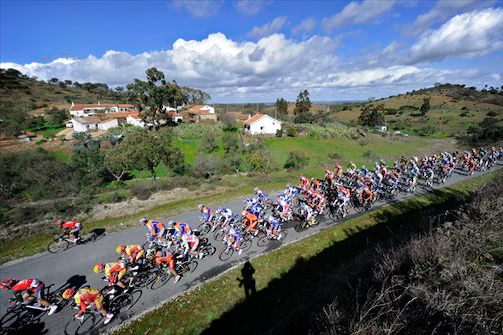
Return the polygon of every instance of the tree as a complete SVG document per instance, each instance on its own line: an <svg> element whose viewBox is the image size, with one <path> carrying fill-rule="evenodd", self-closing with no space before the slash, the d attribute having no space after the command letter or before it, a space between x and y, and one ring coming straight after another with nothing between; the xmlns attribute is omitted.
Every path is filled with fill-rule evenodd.
<svg viewBox="0 0 503 335"><path fill-rule="evenodd" d="M175 108L188 102L188 98L184 93L182 89L175 81L171 82L166 82L164 73L154 67L146 69L147 81L143 81L136 79L132 83L127 86L128 90L139 100L139 108L142 112L143 120L148 124L152 124L157 131L161 125L161 120L165 120L164 106L169 106Z"/></svg>
<svg viewBox="0 0 503 335"><path fill-rule="evenodd" d="M309 93L306 89L302 92L300 92L297 98L295 107L294 112L295 116L294 123L311 123L315 120L310 112L311 104L309 97Z"/></svg>
<svg viewBox="0 0 503 335"><path fill-rule="evenodd" d="M125 175L130 172L134 169L135 163L130 155L127 147L126 147L119 144L114 147L110 149L105 150L104 161L104 165L108 172L115 178L117 182L120 182Z"/></svg>
<svg viewBox="0 0 503 335"><path fill-rule="evenodd" d="M205 132L202 137L201 144L201 151L206 153L210 153L216 150L217 150L218 146L216 142L216 137L213 133L209 132Z"/></svg>
<svg viewBox="0 0 503 335"><path fill-rule="evenodd" d="M423 116L429 111L430 107L430 100L428 98L424 98L426 99L423 99L423 103L421 107L420 106L421 115L423 115Z"/></svg>
<svg viewBox="0 0 503 335"><path fill-rule="evenodd" d="M187 102L190 104L203 104L207 101L211 100L211 96L207 93L201 90L188 87L182 87L182 89L183 93L187 96L188 100Z"/></svg>
<svg viewBox="0 0 503 335"><path fill-rule="evenodd" d="M288 169L295 169L297 170L302 168L306 166L309 162L309 157L303 152L295 151L291 151L293 152L289 152L289 155L284 167Z"/></svg>
<svg viewBox="0 0 503 335"><path fill-rule="evenodd" d="M66 118L66 115L65 110L60 109L56 108L53 108L47 112L48 117L50 125L53 127L58 127L62 126Z"/></svg>
<svg viewBox="0 0 503 335"><path fill-rule="evenodd" d="M229 153L233 153L239 150L239 141L238 136L236 133L232 133L226 132L223 136L223 143L224 153L228 154Z"/></svg>
<svg viewBox="0 0 503 335"><path fill-rule="evenodd" d="M57 78L51 78L49 81L49 83L53 84L57 84L59 81L59 79Z"/></svg>
<svg viewBox="0 0 503 335"><path fill-rule="evenodd" d="M219 120L223 123L224 127L224 130L233 130L237 129L237 126L235 118L230 114L228 113L224 113L219 116Z"/></svg>
<svg viewBox="0 0 503 335"><path fill-rule="evenodd" d="M286 100L282 98L280 98L276 100L275 107L277 111L280 115L287 115L288 104Z"/></svg>
<svg viewBox="0 0 503 335"><path fill-rule="evenodd" d="M74 83L70 80L66 80L64 81L66 85L70 86Z"/></svg>
<svg viewBox="0 0 503 335"><path fill-rule="evenodd" d="M360 115L358 120L361 125L366 126L372 127L383 124L385 120L384 118L384 114L380 110L380 106L375 107L371 107L367 105L363 109Z"/></svg>

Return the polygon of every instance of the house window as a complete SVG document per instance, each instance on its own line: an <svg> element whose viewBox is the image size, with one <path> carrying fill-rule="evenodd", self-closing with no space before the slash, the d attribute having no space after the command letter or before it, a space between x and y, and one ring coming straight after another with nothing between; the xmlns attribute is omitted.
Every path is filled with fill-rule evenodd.
<svg viewBox="0 0 503 335"><path fill-rule="evenodd" d="M263 130L265 128L262 126L261 125L260 130Z"/></svg>

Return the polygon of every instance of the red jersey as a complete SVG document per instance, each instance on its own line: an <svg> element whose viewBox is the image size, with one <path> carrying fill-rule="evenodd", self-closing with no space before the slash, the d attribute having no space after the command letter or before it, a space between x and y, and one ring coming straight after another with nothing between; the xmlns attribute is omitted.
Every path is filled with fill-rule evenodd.
<svg viewBox="0 0 503 335"><path fill-rule="evenodd" d="M63 228L72 229L76 228L80 228L81 226L80 222L74 221L67 221L69 222L64 222L63 227Z"/></svg>
<svg viewBox="0 0 503 335"><path fill-rule="evenodd" d="M43 284L40 280L36 279L25 279L20 281L13 286L12 285L11 290L16 291L30 290L34 290L40 286L42 284L43 286Z"/></svg>

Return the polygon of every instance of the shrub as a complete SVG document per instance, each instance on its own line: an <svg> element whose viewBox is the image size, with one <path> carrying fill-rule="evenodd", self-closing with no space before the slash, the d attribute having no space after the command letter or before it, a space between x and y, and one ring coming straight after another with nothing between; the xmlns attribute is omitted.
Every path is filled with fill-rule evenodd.
<svg viewBox="0 0 503 335"><path fill-rule="evenodd" d="M498 116L497 115L497 113L493 111L489 111L487 114L487 116L492 117Z"/></svg>
<svg viewBox="0 0 503 335"><path fill-rule="evenodd" d="M296 129L293 127L289 127L291 128L288 128L287 132L287 136L291 137L295 137L296 135Z"/></svg>
<svg viewBox="0 0 503 335"><path fill-rule="evenodd" d="M212 133L208 133L210 132L204 134L201 143L201 148L203 152L204 152L210 153L215 151L219 148L216 142L216 136Z"/></svg>
<svg viewBox="0 0 503 335"><path fill-rule="evenodd" d="M332 160L342 160L344 157L340 154L336 152L332 152L334 153L331 153L327 156Z"/></svg>
<svg viewBox="0 0 503 335"><path fill-rule="evenodd" d="M196 157L193 169L192 171L194 176L208 178L214 175L222 173L222 165L220 159L216 157L210 155L204 154L198 154Z"/></svg>
<svg viewBox="0 0 503 335"><path fill-rule="evenodd" d="M309 157L303 152L295 151L291 151L293 152L290 152L287 160L284 166L285 168L298 170L305 167L309 162Z"/></svg>
<svg viewBox="0 0 503 335"><path fill-rule="evenodd" d="M277 169L277 165L273 158L271 153L266 150L254 150L246 154L246 161L249 171L258 172L263 172L268 173L273 171Z"/></svg>
<svg viewBox="0 0 503 335"><path fill-rule="evenodd" d="M470 115L465 111L459 114L461 115L458 116L463 117L467 117Z"/></svg>
<svg viewBox="0 0 503 335"><path fill-rule="evenodd" d="M276 137L282 137L283 135L283 129L278 129L276 133Z"/></svg>
<svg viewBox="0 0 503 335"><path fill-rule="evenodd" d="M137 183L130 186L130 190L135 197L141 200L145 200L149 199L153 192L152 188L152 184L149 185L141 183Z"/></svg>

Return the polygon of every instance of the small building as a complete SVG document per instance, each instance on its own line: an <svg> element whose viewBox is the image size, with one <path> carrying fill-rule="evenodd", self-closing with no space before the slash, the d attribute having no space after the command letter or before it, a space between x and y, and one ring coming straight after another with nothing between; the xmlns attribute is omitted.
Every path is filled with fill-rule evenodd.
<svg viewBox="0 0 503 335"><path fill-rule="evenodd" d="M276 134L277 130L281 129L282 122L275 119L265 114L257 114L245 121L244 122L245 131L251 135L264 134Z"/></svg>
<svg viewBox="0 0 503 335"><path fill-rule="evenodd" d="M215 108L208 105L192 105L189 110L189 112L193 113L204 112L211 114L214 114L215 112Z"/></svg>
<svg viewBox="0 0 503 335"><path fill-rule="evenodd" d="M384 132L388 131L387 130L387 126L385 125L378 125L373 127L379 131Z"/></svg>
<svg viewBox="0 0 503 335"><path fill-rule="evenodd" d="M131 112L136 112L135 106L131 104L103 104L99 102L96 104L74 104L73 101L69 111L71 116L82 117L94 115L98 113L108 113Z"/></svg>
<svg viewBox="0 0 503 335"><path fill-rule="evenodd" d="M176 109L173 111L167 111L166 113L166 117L172 121L172 122L177 123L183 122L183 117Z"/></svg>
<svg viewBox="0 0 503 335"><path fill-rule="evenodd" d="M107 130L118 126L118 119L114 118L108 119L102 119L96 116L89 116L85 117L76 117L72 118L73 127L75 132L84 132L96 130Z"/></svg>
<svg viewBox="0 0 503 335"><path fill-rule="evenodd" d="M139 127L145 127L145 123L142 119L140 115L136 114L137 115L128 115L126 119L127 124L130 124Z"/></svg>

